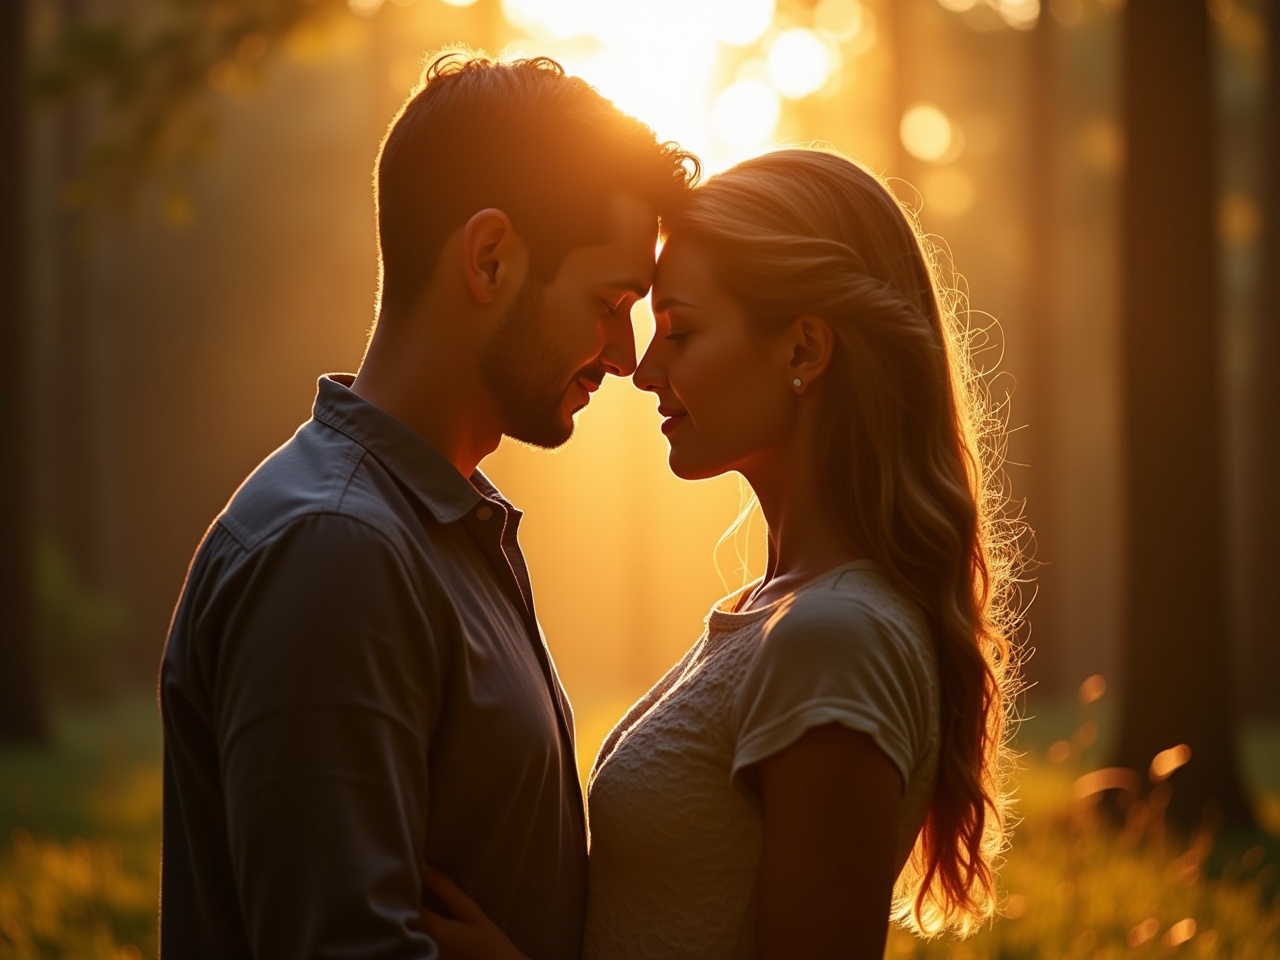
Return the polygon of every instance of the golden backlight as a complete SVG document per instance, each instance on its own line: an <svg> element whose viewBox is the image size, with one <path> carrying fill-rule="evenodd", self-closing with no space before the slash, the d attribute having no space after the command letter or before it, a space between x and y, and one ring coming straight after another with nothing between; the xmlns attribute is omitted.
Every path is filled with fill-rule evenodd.
<svg viewBox="0 0 1280 960"><path fill-rule="evenodd" d="M486 463L487 471L527 514L522 535L538 594L539 614L577 712L581 764L588 765L608 728L698 637L706 611L717 598L762 572L765 552L761 522L716 547L743 506L742 488L736 474L692 484L671 475L655 397L611 377L579 417L575 438L553 455L506 442ZM502 16L526 37L500 51L507 56L548 54L655 129L661 139L673 139L699 155L708 174L779 143L784 101L810 96L839 82L842 52L873 29L873 17L855 0L823 0L821 17L782 20L772 0L651 0L643 5L595 0L501 0ZM634 309L639 353L652 337L653 323L647 300Z"/></svg>
<svg viewBox="0 0 1280 960"><path fill-rule="evenodd" d="M577 712L581 764L589 764L603 736L630 703L670 666L698 636L706 610L727 588L743 583L745 575L729 542L716 552L716 543L740 510L739 483L734 475L692 484L673 477L666 463L668 444L660 431L654 396L637 390L630 381L608 378L587 409L578 415L575 437L559 451L548 453L505 440L483 467L525 514L521 535L537 593L538 614ZM635 308L638 339L647 344L654 326L645 302ZM753 574L762 570L763 544L755 543L752 552Z"/></svg>
<svg viewBox="0 0 1280 960"><path fill-rule="evenodd" d="M736 475L699 483L680 481L670 473L654 397L611 377L579 417L575 437L552 455L506 442L484 465L492 477L526 513L522 534L538 596L539 616L576 709L581 763L588 766L611 723L696 640L708 607L727 590L761 571L764 552L757 523L750 572L743 569L730 542L717 551L716 543L740 511L741 497ZM692 0L652 0L644 5L564 0L502 0L504 18L527 36L503 49L504 56L548 54L655 129L661 139L674 139L699 155L710 173L774 144L784 94L772 74L792 88L821 86L831 75L836 56L829 53L819 75L795 60L811 47L786 46L776 56L768 53L776 36L774 0L739 0L733 4ZM652 337L653 323L647 300L634 309L638 353ZM828 48L810 31L804 31L825 52Z"/></svg>
<svg viewBox="0 0 1280 960"><path fill-rule="evenodd" d="M577 712L581 761L588 765L608 727L698 638L706 612L715 600L763 571L763 525L756 521L736 537L716 546L743 506L743 492L736 474L692 484L671 475L655 397L611 377L579 417L575 437L552 454L505 442L483 466L526 515L521 534L537 592L539 616ZM704 176L798 136L784 127L788 102L831 95L851 75L852 59L869 51L876 33L875 16L857 0L824 0L810 8L781 10L773 0L648 0L643 4L605 0L499 0L507 38L495 52L504 57L549 55L655 129L660 139L676 141L702 158ZM638 354L652 337L653 321L646 301L634 308ZM393 0L427 11L437 0ZM348 0L368 12L382 0ZM447 0L452 6L469 6L468 0ZM484 48L477 37L457 37Z"/></svg>

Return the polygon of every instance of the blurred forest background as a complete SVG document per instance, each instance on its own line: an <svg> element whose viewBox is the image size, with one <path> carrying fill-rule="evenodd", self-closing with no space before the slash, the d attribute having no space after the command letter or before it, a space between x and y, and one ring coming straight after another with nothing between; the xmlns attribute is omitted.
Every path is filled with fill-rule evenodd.
<svg viewBox="0 0 1280 960"><path fill-rule="evenodd" d="M357 0L3 0L0 316L6 353L0 513L0 957L153 955L159 807L157 668L170 612L199 537L245 475L308 416L318 374L357 367L373 316L377 266L370 176L380 138L434 49L457 42L505 56L548 54L716 169L776 144L824 141L883 173L945 246L972 309L981 364L1009 419L1008 491L1035 532L1026 627L1023 825L1009 860L1007 918L964 948L891 939L891 955L1058 958L1115 955L1280 956L1276 866L1280 815L1280 404L1280 0ZM759 524L721 543L742 502L733 477L689 485L669 475L653 398L610 380L581 417L574 441L553 455L505 443L483 467L527 515L523 528L542 622L577 712L583 766L615 718L695 640L709 604L763 567ZM641 348L653 330L644 304L634 313Z"/></svg>

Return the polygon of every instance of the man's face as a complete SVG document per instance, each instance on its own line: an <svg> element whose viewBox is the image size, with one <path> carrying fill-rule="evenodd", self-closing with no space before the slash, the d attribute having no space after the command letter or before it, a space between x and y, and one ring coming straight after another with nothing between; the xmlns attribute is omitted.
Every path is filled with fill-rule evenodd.
<svg viewBox="0 0 1280 960"><path fill-rule="evenodd" d="M628 377L636 367L635 340L630 313L637 300L645 296L652 282L657 231L657 215L646 205L631 196L617 195L612 199L611 236L603 243L575 248L565 256L554 279L545 285L528 278L504 321L480 353L481 370L499 411L505 435L540 447L555 448L568 440L574 429L573 415L585 406L607 373Z"/></svg>

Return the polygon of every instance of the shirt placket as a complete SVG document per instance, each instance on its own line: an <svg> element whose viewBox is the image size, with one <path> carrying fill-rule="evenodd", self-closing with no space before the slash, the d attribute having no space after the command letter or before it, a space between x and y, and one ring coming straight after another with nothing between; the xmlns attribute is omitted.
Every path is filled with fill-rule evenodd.
<svg viewBox="0 0 1280 960"><path fill-rule="evenodd" d="M479 505L471 510L468 528L497 575L504 590L522 614L526 635L538 660L547 687L556 706L561 736L568 757L575 757L575 745L569 709L537 621L528 569L517 539L520 512L483 499ZM576 789L580 789L576 776L572 778Z"/></svg>

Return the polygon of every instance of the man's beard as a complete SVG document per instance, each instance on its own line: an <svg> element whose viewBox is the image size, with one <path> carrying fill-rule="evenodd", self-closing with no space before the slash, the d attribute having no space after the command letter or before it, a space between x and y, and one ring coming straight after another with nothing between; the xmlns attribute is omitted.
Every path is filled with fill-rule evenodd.
<svg viewBox="0 0 1280 960"><path fill-rule="evenodd" d="M526 280L499 327L479 354L480 368L501 420L504 435L549 450L564 444L573 434L573 419L561 413L565 392L572 379L560 366L549 344L542 338L540 320L544 286L530 278Z"/></svg>

